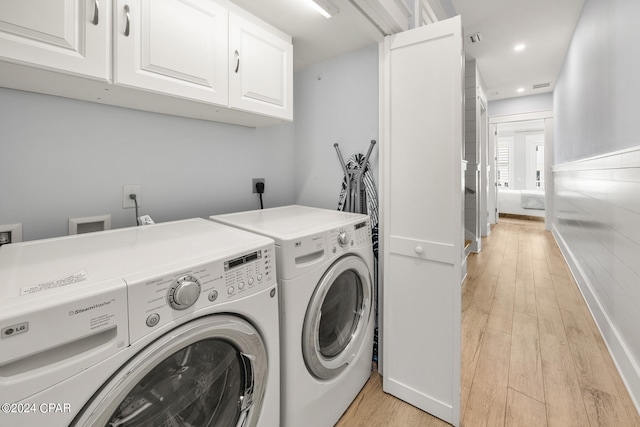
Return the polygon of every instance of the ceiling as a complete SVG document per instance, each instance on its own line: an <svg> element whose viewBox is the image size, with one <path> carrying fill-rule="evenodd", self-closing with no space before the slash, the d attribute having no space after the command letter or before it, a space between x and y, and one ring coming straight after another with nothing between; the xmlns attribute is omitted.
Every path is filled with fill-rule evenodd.
<svg viewBox="0 0 640 427"><path fill-rule="evenodd" d="M465 32L465 50L467 57L475 58L487 90L487 98L491 100L536 94L552 91L566 54L571 39L585 0L451 0L457 12L461 15ZM478 32L482 33L480 43L471 44L468 37ZM550 83L550 87L539 89L531 89L534 84ZM517 52L513 48L518 44L526 44L525 50ZM517 88L524 88L523 92L517 92Z"/></svg>
<svg viewBox="0 0 640 427"><path fill-rule="evenodd" d="M347 0L331 0L341 11L329 19L325 18L313 9L311 5L311 0L229 0L234 3L277 28L292 36L294 48L294 71L305 69L314 64L383 40L382 34Z"/></svg>
<svg viewBox="0 0 640 427"><path fill-rule="evenodd" d="M475 58L487 91L487 99L492 100L549 92L553 89L585 0L438 0L449 5L444 10L451 10L451 4L462 17L465 36L465 50L467 57ZM312 9L308 0L230 0L234 3L292 36L294 47L294 71L301 70L319 62L382 40L382 34L347 0L332 0L341 12L329 19L323 17ZM469 42L468 36L481 32L482 40L474 45ZM516 44L525 44L526 48L518 53L513 49ZM533 89L533 85L549 83L547 88Z"/></svg>

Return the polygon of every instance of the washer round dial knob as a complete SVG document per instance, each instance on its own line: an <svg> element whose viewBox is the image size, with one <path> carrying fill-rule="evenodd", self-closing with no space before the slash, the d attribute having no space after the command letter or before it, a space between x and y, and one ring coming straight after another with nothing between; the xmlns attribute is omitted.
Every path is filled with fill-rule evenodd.
<svg viewBox="0 0 640 427"><path fill-rule="evenodd" d="M168 300L169 304L173 309L182 310L191 307L197 300L200 294L201 287L197 279L191 276L184 276L179 278L173 283L168 292Z"/></svg>
<svg viewBox="0 0 640 427"><path fill-rule="evenodd" d="M348 241L348 235L346 231L340 229L337 239L338 244L342 247L344 247L347 245Z"/></svg>

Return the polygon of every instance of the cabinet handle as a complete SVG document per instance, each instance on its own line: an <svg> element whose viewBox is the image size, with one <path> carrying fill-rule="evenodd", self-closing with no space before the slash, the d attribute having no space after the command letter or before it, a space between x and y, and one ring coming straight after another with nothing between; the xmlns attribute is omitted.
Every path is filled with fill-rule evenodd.
<svg viewBox="0 0 640 427"><path fill-rule="evenodd" d="M238 50L235 50L235 53L237 61L235 69L235 73L237 74L239 70L240 62L240 56Z"/></svg>
<svg viewBox="0 0 640 427"><path fill-rule="evenodd" d="M125 5L124 8L126 17L126 21L124 33L125 36L128 37L130 33L130 10L129 5Z"/></svg>
<svg viewBox="0 0 640 427"><path fill-rule="evenodd" d="M93 25L95 25L97 26L99 22L99 0L94 0L94 15L92 21Z"/></svg>

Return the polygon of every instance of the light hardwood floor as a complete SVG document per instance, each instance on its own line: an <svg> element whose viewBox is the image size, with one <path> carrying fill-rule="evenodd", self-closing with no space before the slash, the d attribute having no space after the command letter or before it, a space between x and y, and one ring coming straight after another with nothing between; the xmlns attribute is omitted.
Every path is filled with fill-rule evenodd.
<svg viewBox="0 0 640 427"><path fill-rule="evenodd" d="M613 363L600 334L551 234L545 230L542 222L501 218L488 237L483 239L481 253L468 256L468 275L462 287L461 424L466 427L482 426L619 427L640 427L640 418ZM369 381L337 424L341 427L363 426L374 427L448 426L449 425L383 392L381 378L375 370Z"/></svg>

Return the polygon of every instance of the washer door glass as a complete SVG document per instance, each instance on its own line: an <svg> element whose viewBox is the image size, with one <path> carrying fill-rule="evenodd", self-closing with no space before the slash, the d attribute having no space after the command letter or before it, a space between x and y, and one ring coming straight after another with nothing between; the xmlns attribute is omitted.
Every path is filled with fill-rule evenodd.
<svg viewBox="0 0 640 427"><path fill-rule="evenodd" d="M124 399L109 420L107 425L114 426L205 425L228 425L239 418L238 398L243 395L245 388L245 373L241 356L233 346L219 339L208 339L192 344L173 354L158 365L142 379Z"/></svg>
<svg viewBox="0 0 640 427"><path fill-rule="evenodd" d="M330 267L321 280L314 293L307 310L303 331L303 354L308 370L319 379L329 379L339 374L355 357L366 338L371 312L371 304L372 286L369 272L363 260L356 256L347 256L339 260Z"/></svg>
<svg viewBox="0 0 640 427"><path fill-rule="evenodd" d="M252 426L256 424L264 392L266 369L266 350L255 329L245 322L230 316L213 316L208 320L204 318L186 324L155 342L132 360L109 382L82 413L75 425L114 426Z"/></svg>
<svg viewBox="0 0 640 427"><path fill-rule="evenodd" d="M320 309L320 320L318 327L319 353L326 358L333 358L339 355L349 343L360 321L360 313L363 307L362 285L361 280L357 273L351 269L340 273L329 288Z"/></svg>

